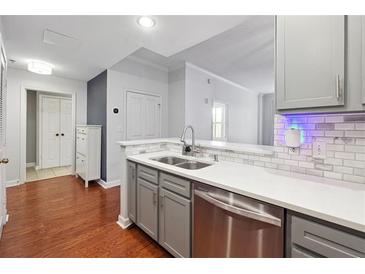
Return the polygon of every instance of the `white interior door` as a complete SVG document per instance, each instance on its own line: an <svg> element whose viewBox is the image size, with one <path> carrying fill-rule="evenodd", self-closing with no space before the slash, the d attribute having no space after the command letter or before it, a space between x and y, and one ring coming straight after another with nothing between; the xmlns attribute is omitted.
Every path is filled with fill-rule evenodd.
<svg viewBox="0 0 365 274"><path fill-rule="evenodd" d="M126 133L127 140L145 139L152 138L160 138L160 97L152 95L133 92L128 91L126 97L126 127L127 135Z"/></svg>
<svg viewBox="0 0 365 274"><path fill-rule="evenodd" d="M58 98L46 97L42 97L41 102L41 166L43 168L48 168L60 166L60 105L60 101Z"/></svg>
<svg viewBox="0 0 365 274"><path fill-rule="evenodd" d="M60 166L67 166L72 164L72 140L73 142L72 133L72 103L71 99L60 99Z"/></svg>
<svg viewBox="0 0 365 274"><path fill-rule="evenodd" d="M155 96L145 96L144 101L144 108L145 112L144 115L145 127L144 138L159 138L160 136L160 98Z"/></svg>
<svg viewBox="0 0 365 274"><path fill-rule="evenodd" d="M7 212L6 207L6 193L5 186L6 182L5 173L5 164L7 163L7 159L3 158L6 156L6 105L6 59L4 49L2 45L1 35L0 37L0 237L1 239L2 229L6 221L6 216Z"/></svg>
<svg viewBox="0 0 365 274"><path fill-rule="evenodd" d="M127 132L127 138L128 140L139 139L143 139L144 134L143 107L143 95L141 94L136 93L132 92L127 92L126 104L126 108L127 124L126 128Z"/></svg>

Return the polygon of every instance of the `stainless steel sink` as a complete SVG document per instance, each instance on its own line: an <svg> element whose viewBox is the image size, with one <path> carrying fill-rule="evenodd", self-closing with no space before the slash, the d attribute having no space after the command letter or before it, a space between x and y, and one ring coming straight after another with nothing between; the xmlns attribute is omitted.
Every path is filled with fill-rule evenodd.
<svg viewBox="0 0 365 274"><path fill-rule="evenodd" d="M152 160L153 160L163 163L186 169L193 170L199 169L210 166L211 164L195 161L185 159L177 157L171 156L164 156L166 157L152 158Z"/></svg>
<svg viewBox="0 0 365 274"><path fill-rule="evenodd" d="M186 160L186 159L170 156L165 156L167 157L163 157L151 159L162 163L173 165L179 164L187 161Z"/></svg>
<svg viewBox="0 0 365 274"><path fill-rule="evenodd" d="M212 165L206 163L194 161L188 161L175 165L178 167L179 167L187 169L192 170L200 169Z"/></svg>

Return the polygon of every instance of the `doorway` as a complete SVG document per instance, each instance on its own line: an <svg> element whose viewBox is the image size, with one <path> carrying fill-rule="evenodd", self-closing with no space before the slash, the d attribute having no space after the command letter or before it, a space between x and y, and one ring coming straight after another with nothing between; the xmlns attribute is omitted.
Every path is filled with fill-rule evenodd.
<svg viewBox="0 0 365 274"><path fill-rule="evenodd" d="M72 174L72 162L73 142L72 99L71 95L49 93L32 90L27 90L26 135L26 182L45 179Z"/></svg>

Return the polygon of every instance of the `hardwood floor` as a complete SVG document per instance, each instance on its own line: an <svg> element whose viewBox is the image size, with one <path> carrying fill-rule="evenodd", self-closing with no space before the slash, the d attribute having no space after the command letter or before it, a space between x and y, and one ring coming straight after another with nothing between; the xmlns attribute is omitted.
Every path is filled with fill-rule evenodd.
<svg viewBox="0 0 365 274"><path fill-rule="evenodd" d="M66 176L32 182L7 189L7 205L10 218L3 231L3 237L0 241L0 257L172 257L168 253L138 228L134 226L126 230L121 229L116 223L119 210L120 188L116 187L106 190L95 183L91 183L88 189L84 188L83 181L72 176Z"/></svg>

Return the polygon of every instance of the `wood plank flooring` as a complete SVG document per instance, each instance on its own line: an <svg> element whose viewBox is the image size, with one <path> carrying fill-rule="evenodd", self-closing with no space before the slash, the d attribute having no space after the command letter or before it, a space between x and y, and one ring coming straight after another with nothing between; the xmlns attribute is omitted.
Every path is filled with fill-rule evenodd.
<svg viewBox="0 0 365 274"><path fill-rule="evenodd" d="M65 176L27 183L20 186L12 187L7 189L7 206L10 216L9 221L5 226L0 244L0 257L172 257L168 253L136 226L126 230L121 229L116 223L119 212L120 188L116 187L106 190L95 183L91 183L88 189L84 189L84 182L72 176Z"/></svg>

